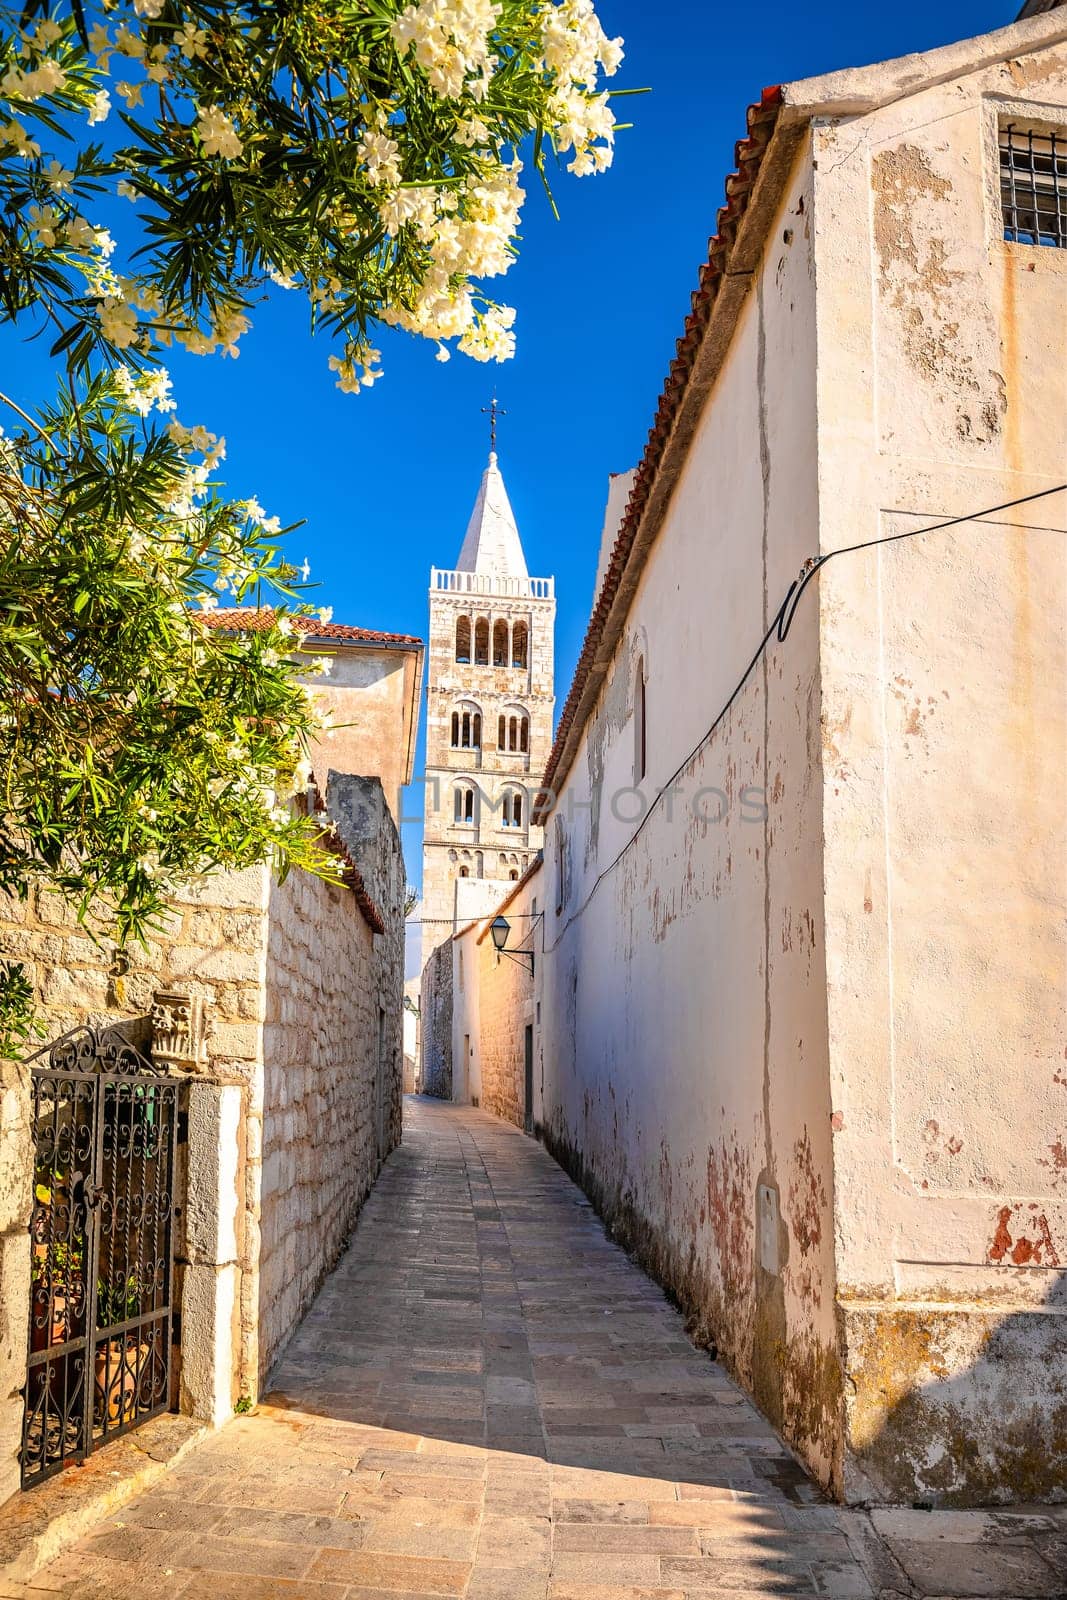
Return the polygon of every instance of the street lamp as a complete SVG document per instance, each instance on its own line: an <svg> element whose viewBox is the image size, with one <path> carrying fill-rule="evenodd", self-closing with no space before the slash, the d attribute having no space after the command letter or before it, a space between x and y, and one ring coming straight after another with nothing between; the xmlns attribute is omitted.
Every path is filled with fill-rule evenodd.
<svg viewBox="0 0 1067 1600"><path fill-rule="evenodd" d="M510 924L503 915L499 913L490 926L493 943L498 955L503 955L524 965L529 961L529 970L532 976L534 969L534 952L530 950L509 951L506 947L510 931Z"/></svg>

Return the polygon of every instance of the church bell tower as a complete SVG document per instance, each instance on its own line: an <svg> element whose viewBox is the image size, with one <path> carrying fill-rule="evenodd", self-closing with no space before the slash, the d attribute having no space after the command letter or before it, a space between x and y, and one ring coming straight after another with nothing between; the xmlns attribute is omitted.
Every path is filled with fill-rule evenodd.
<svg viewBox="0 0 1067 1600"><path fill-rule="evenodd" d="M531 810L551 749L554 700L554 578L530 577L495 449L490 454L456 566L450 570L432 569L429 598L430 621L427 667L427 737L422 909L422 961L459 927L494 908L542 847L542 830L531 825Z"/></svg>

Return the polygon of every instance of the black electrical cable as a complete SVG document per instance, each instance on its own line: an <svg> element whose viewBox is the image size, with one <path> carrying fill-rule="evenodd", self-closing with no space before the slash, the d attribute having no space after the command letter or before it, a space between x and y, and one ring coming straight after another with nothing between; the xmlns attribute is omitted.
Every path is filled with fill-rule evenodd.
<svg viewBox="0 0 1067 1600"><path fill-rule="evenodd" d="M705 733L668 780L653 797L634 832L609 864L602 869L581 906L567 919L553 943L543 947L546 954L556 949L569 929L583 914L602 883L615 869L637 840L662 799L712 737L730 710L762 658L773 636L782 644L787 638L803 593L823 566L836 557L934 533L969 522L982 521L1000 513L1067 490L1067 483L963 516L955 517L930 525L842 547L806 560L798 577L790 586L779 608L737 684Z"/></svg>

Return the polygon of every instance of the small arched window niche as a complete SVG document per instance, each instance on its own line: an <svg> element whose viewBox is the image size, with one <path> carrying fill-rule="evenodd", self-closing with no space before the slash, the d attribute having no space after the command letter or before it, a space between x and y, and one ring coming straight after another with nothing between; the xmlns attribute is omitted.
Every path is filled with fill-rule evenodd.
<svg viewBox="0 0 1067 1600"><path fill-rule="evenodd" d="M489 665L489 648L490 632L488 619L483 617L476 619L474 627L474 664L479 665Z"/></svg>
<svg viewBox="0 0 1067 1600"><path fill-rule="evenodd" d="M503 796L502 803L502 827L507 828L522 828L525 824L525 796L522 790L506 790Z"/></svg>
<svg viewBox="0 0 1067 1600"><path fill-rule="evenodd" d="M473 786L466 784L455 786L454 793L454 823L458 825L473 825L475 821L475 794Z"/></svg>
<svg viewBox="0 0 1067 1600"><path fill-rule="evenodd" d="M529 664L529 628L527 623L523 621L518 621L513 624L511 644L511 667L526 669Z"/></svg>
<svg viewBox="0 0 1067 1600"><path fill-rule="evenodd" d="M470 616L460 616L456 621L455 659L458 664L469 664L471 659L471 648L472 628Z"/></svg>
<svg viewBox="0 0 1067 1600"><path fill-rule="evenodd" d="M482 743L482 715L479 708L472 703L464 703L451 713L451 749L480 750Z"/></svg>
<svg viewBox="0 0 1067 1600"><path fill-rule="evenodd" d="M529 715L522 707L510 707L498 717L498 749L511 753L528 753L530 736Z"/></svg>

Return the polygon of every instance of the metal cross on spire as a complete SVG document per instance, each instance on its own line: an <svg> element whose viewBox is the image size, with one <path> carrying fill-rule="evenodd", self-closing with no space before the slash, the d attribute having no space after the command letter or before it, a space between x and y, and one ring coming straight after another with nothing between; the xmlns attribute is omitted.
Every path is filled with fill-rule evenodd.
<svg viewBox="0 0 1067 1600"><path fill-rule="evenodd" d="M499 406L496 394L494 390L490 407L481 407L482 413L490 416L491 453L495 456L497 441L497 421L498 417L507 415L506 410Z"/></svg>

